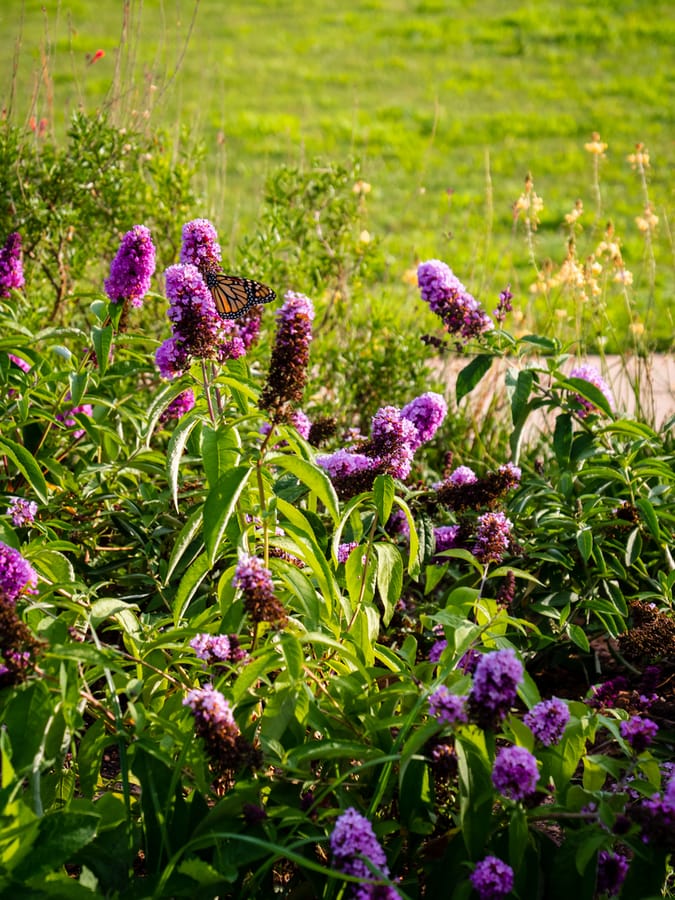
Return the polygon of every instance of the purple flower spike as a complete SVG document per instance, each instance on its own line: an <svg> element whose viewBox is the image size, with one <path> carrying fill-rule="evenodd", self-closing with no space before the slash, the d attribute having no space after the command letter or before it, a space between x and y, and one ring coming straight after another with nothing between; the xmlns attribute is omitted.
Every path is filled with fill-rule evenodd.
<svg viewBox="0 0 675 900"><path fill-rule="evenodd" d="M601 391L606 398L611 410L615 410L615 405L613 395L609 386L595 367L586 364L575 368L570 373L570 377L582 379L593 385ZM576 414L581 418L585 418L589 415L601 412L593 403L577 393L574 398L581 408Z"/></svg>
<svg viewBox="0 0 675 900"><path fill-rule="evenodd" d="M510 534L512 523L502 512L488 512L479 517L477 523L476 541L472 553L483 564L501 562L510 545Z"/></svg>
<svg viewBox="0 0 675 900"><path fill-rule="evenodd" d="M236 567L233 581L233 585L242 591L245 609L254 623L268 622L278 627L283 626L287 618L285 610L283 606L276 596L271 573L257 557L242 557Z"/></svg>
<svg viewBox="0 0 675 900"><path fill-rule="evenodd" d="M448 479L449 483L455 486L460 486L477 482L477 477L474 471L469 466L457 466L451 473Z"/></svg>
<svg viewBox="0 0 675 900"><path fill-rule="evenodd" d="M38 504L34 501L30 501L22 498L12 497L9 502L10 504L5 512L10 516L15 527L19 527L33 523L38 509Z"/></svg>
<svg viewBox="0 0 675 900"><path fill-rule="evenodd" d="M24 288L25 282L22 263L22 245L21 236L17 231L9 235L4 245L0 250L0 298L6 298L10 296L11 290Z"/></svg>
<svg viewBox="0 0 675 900"><path fill-rule="evenodd" d="M467 722L467 714L465 709L466 697L453 694L445 685L442 685L429 696L429 708L430 714L442 724L454 725Z"/></svg>
<svg viewBox="0 0 675 900"><path fill-rule="evenodd" d="M512 868L500 859L494 856L487 856L477 864L470 876L470 880L473 887L479 895L480 900L499 900L511 892L514 882L514 874Z"/></svg>
<svg viewBox="0 0 675 900"><path fill-rule="evenodd" d="M495 787L501 794L514 801L523 800L535 792L539 775L536 758L526 748L518 746L508 746L499 750L493 766L492 781Z"/></svg>
<svg viewBox="0 0 675 900"><path fill-rule="evenodd" d="M365 883L350 886L350 897L354 900L400 900L400 895L394 888L366 883L376 881L378 872L385 878L389 878L389 871L385 854L375 835L370 821L361 815L353 808L349 808L337 818L330 840L330 846L334 866L345 874L364 879Z"/></svg>
<svg viewBox="0 0 675 900"><path fill-rule="evenodd" d="M620 725L620 733L638 755L645 750L651 745L659 730L657 724L647 717L634 716L626 721L622 721Z"/></svg>
<svg viewBox="0 0 675 900"><path fill-rule="evenodd" d="M105 291L113 304L129 300L134 307L142 306L143 298L150 288L151 279L155 269L155 249L148 227L136 225L122 237L119 249L111 265L109 278L105 279Z"/></svg>
<svg viewBox="0 0 675 900"><path fill-rule="evenodd" d="M159 420L162 424L174 419L179 419L193 408L195 404L195 397L193 389L186 389L173 399L162 413Z"/></svg>
<svg viewBox="0 0 675 900"><path fill-rule="evenodd" d="M431 310L440 317L447 331L467 341L477 337L494 327L491 319L482 309L479 304L446 264L438 260L431 260L420 264L418 268L418 283L422 300L427 302Z"/></svg>
<svg viewBox="0 0 675 900"><path fill-rule="evenodd" d="M174 335L164 341L155 352L155 362L159 370L161 377L167 379L172 379L179 376L185 372L189 366L190 360L189 354L181 345Z"/></svg>
<svg viewBox="0 0 675 900"><path fill-rule="evenodd" d="M417 431L417 435L412 445L414 451L422 444L432 439L447 414L447 404L445 400L439 393L427 392L414 399L401 409L401 417L409 420L414 424Z"/></svg>
<svg viewBox="0 0 675 900"><path fill-rule="evenodd" d="M301 403L307 376L314 312L312 301L304 295L288 291L285 295L283 306L277 311L277 328L268 375L259 400L259 407L271 414L273 421L288 421L295 406Z"/></svg>
<svg viewBox="0 0 675 900"><path fill-rule="evenodd" d="M13 604L22 593L34 593L37 582L37 573L24 557L15 549L0 541L0 602Z"/></svg>
<svg viewBox="0 0 675 900"><path fill-rule="evenodd" d="M198 268L202 273L220 264L222 254L219 243L216 229L208 219L199 218L184 224L182 231L182 244L179 261L183 264L190 264Z"/></svg>
<svg viewBox="0 0 675 900"><path fill-rule="evenodd" d="M561 699L553 698L536 704L524 717L523 721L526 726L530 728L536 738L542 745L549 747L559 742L570 718L570 714L567 706Z"/></svg>
<svg viewBox="0 0 675 900"><path fill-rule="evenodd" d="M598 855L597 879L596 888L599 895L605 894L609 897L617 896L625 879L630 863L625 857L602 849Z"/></svg>
<svg viewBox="0 0 675 900"><path fill-rule="evenodd" d="M485 728L493 728L503 720L516 699L517 688L523 679L523 665L510 647L482 655L474 671L472 688L469 697L469 706L473 721Z"/></svg>

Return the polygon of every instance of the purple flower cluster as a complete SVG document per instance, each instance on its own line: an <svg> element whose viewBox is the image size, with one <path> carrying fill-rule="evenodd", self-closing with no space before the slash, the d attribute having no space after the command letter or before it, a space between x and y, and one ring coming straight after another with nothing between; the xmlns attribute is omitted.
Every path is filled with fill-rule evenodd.
<svg viewBox="0 0 675 900"><path fill-rule="evenodd" d="M662 796L657 793L648 798L642 800L631 812L631 817L640 824L642 831L642 838L645 843L651 843L666 848L670 853L675 852L675 774L669 778Z"/></svg>
<svg viewBox="0 0 675 900"><path fill-rule="evenodd" d="M74 428L73 437L76 441L85 435L85 429L78 427L78 422L74 415L81 414L89 417L93 417L93 407L89 404L81 404L73 407L64 413L57 414L55 418L63 423L66 427ZM70 399L70 393L66 397Z"/></svg>
<svg viewBox="0 0 675 900"><path fill-rule="evenodd" d="M469 696L469 708L472 720L484 728L494 728L504 719L516 699L517 688L523 679L523 666L512 648L506 648L482 655L475 668L472 687Z"/></svg>
<svg viewBox="0 0 675 900"><path fill-rule="evenodd" d="M356 434L348 447L317 457L316 462L327 471L340 497L345 500L371 487L376 476L380 474L388 474L395 478L406 479L410 473L414 453L421 444L431 438L444 418L448 407L439 395L430 392L414 399L401 410L393 406L386 406L379 409L371 421L371 434L368 440Z"/></svg>
<svg viewBox="0 0 675 900"><path fill-rule="evenodd" d="M575 368L570 373L570 377L582 379L593 385L601 391L607 400L611 410L614 410L615 406L612 392L609 386L595 367L586 364ZM585 418L600 411L592 402L578 394L573 397L580 407L577 414L581 419Z"/></svg>
<svg viewBox="0 0 675 900"><path fill-rule="evenodd" d="M224 696L211 685L207 684L203 687L190 690L182 704L190 707L194 716L195 733L203 740L214 770L219 777L247 765L256 768L261 764L262 758L259 750L255 749L242 734L234 718L230 705Z"/></svg>
<svg viewBox="0 0 675 900"><path fill-rule="evenodd" d="M440 317L447 331L451 334L459 336L465 341L478 337L494 327L491 319L446 264L438 260L430 260L419 265L418 270L418 284L422 300L428 303L430 309Z"/></svg>
<svg viewBox="0 0 675 900"><path fill-rule="evenodd" d="M472 551L477 560L484 564L501 562L510 545L510 535L512 524L503 512L487 512L479 517L477 521L476 541Z"/></svg>
<svg viewBox="0 0 675 900"><path fill-rule="evenodd" d="M252 621L256 623L263 622L268 622L278 627L283 626L287 619L286 611L276 596L271 573L257 557L248 556L241 558L236 567L233 579L233 585L242 591L244 606Z"/></svg>
<svg viewBox="0 0 675 900"><path fill-rule="evenodd" d="M510 283L499 295L499 300L497 309L493 312L495 320L501 324L505 319L507 314L512 311L513 307L511 302L513 295L510 290Z"/></svg>
<svg viewBox="0 0 675 900"><path fill-rule="evenodd" d="M477 864L470 876L470 881L479 896L480 900L499 900L511 892L514 882L514 873L510 866L497 857L491 855L486 857Z"/></svg>
<svg viewBox="0 0 675 900"><path fill-rule="evenodd" d="M136 225L124 235L117 253L111 264L110 273L104 284L106 293L113 304L129 300L133 307L142 307L143 298L150 288L151 280L155 270L156 258L155 248L148 227Z"/></svg>
<svg viewBox="0 0 675 900"><path fill-rule="evenodd" d="M190 642L190 646L195 652L198 658L210 665L221 663L236 663L246 658L247 654L240 646L236 635L214 635L206 633L199 633Z"/></svg>
<svg viewBox="0 0 675 900"><path fill-rule="evenodd" d="M238 732L239 730L234 719L230 705L223 695L211 685L207 684L202 688L196 688L189 691L183 705L189 706L193 712L197 723L207 728L232 728Z"/></svg>
<svg viewBox="0 0 675 900"><path fill-rule="evenodd" d="M492 783L501 794L514 801L524 800L535 792L539 775L536 757L524 747L516 746L508 746L499 750L495 759L492 772Z"/></svg>
<svg viewBox="0 0 675 900"><path fill-rule="evenodd" d="M455 468L450 474L448 478L449 485L460 486L467 484L473 484L478 480L474 471L468 466L461 465Z"/></svg>
<svg viewBox="0 0 675 900"><path fill-rule="evenodd" d="M288 291L285 295L283 306L277 311L277 327L267 379L262 389L258 407L269 412L274 422L290 420L293 408L301 403L307 376L314 312L312 301L305 295Z"/></svg>
<svg viewBox="0 0 675 900"><path fill-rule="evenodd" d="M438 555L444 551L456 548L460 546L461 525L450 525L448 526L439 526L434 528L435 552ZM447 561L446 559L437 555L434 558L434 562L441 563Z"/></svg>
<svg viewBox="0 0 675 900"><path fill-rule="evenodd" d="M549 747L559 742L570 719L569 709L563 701L556 697L536 704L523 718L524 724L529 727L535 737L542 745Z"/></svg>
<svg viewBox="0 0 675 900"><path fill-rule="evenodd" d="M445 638L441 638L432 645L429 651L428 660L433 663L437 663L448 646L448 642Z"/></svg>
<svg viewBox="0 0 675 900"><path fill-rule="evenodd" d="M193 389L186 389L176 396L168 405L161 415L159 421L163 424L171 420L179 419L193 408L195 404L195 397Z"/></svg>
<svg viewBox="0 0 675 900"><path fill-rule="evenodd" d="M222 254L219 243L216 229L208 219L198 218L185 224L182 229L182 243L180 255L180 263L193 265L203 274L220 265Z"/></svg>
<svg viewBox="0 0 675 900"><path fill-rule="evenodd" d="M0 541L0 602L13 604L22 593L34 593L37 585L37 574L28 561L15 549Z"/></svg>
<svg viewBox="0 0 675 900"><path fill-rule="evenodd" d="M379 470L396 478L405 479L410 473L415 447L419 445L417 428L412 421L404 417L395 406L386 406L378 410L372 420L371 437L369 448L371 456L378 460Z"/></svg>
<svg viewBox="0 0 675 900"><path fill-rule="evenodd" d="M626 721L622 721L620 725L620 732L623 738L628 742L635 752L639 754L645 750L651 745L659 730L657 724L647 717L634 716Z"/></svg>
<svg viewBox="0 0 675 900"><path fill-rule="evenodd" d="M370 821L361 815L353 808L348 808L336 821L330 840L330 847L335 867L345 874L362 879L367 883L351 884L351 897L355 900L400 900L400 896L396 890L389 886L371 884L380 877L389 878L389 871L385 854L375 835Z"/></svg>
<svg viewBox="0 0 675 900"><path fill-rule="evenodd" d="M440 723L453 726L459 723L466 723L468 719L465 707L467 697L454 694L444 685L440 685L428 698L430 714Z"/></svg>
<svg viewBox="0 0 675 900"><path fill-rule="evenodd" d="M629 868L630 862L624 856L605 850L601 850L598 855L596 889L596 893L600 895L605 894L610 897L618 895Z"/></svg>
<svg viewBox="0 0 675 900"><path fill-rule="evenodd" d="M33 523L38 509L38 506L36 502L17 497L12 497L9 502L9 506L5 512L11 517L14 527L21 527Z"/></svg>
<svg viewBox="0 0 675 900"><path fill-rule="evenodd" d="M447 404L445 400L440 394L433 392L427 392L415 398L401 409L401 417L412 422L416 429L418 435L410 442L414 452L422 444L431 440L444 420L447 413Z"/></svg>
<svg viewBox="0 0 675 900"><path fill-rule="evenodd" d="M30 372L31 368L31 364L25 360L11 353L7 354L11 362L25 373Z"/></svg>
<svg viewBox="0 0 675 900"><path fill-rule="evenodd" d="M22 241L19 233L15 232L9 235L4 245L0 250L0 298L6 298L10 296L11 290L23 288L25 283L22 262Z"/></svg>
<svg viewBox="0 0 675 900"><path fill-rule="evenodd" d="M346 542L338 545L337 558L338 563L342 564L346 563L352 551L358 546L358 542Z"/></svg>

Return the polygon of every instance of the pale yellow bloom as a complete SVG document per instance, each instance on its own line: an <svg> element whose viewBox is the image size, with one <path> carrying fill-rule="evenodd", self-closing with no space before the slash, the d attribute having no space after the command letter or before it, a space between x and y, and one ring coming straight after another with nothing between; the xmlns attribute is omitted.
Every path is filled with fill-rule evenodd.
<svg viewBox="0 0 675 900"><path fill-rule="evenodd" d="M635 337L640 337L644 334L645 328L644 324L639 321L634 321L629 326L631 331Z"/></svg>
<svg viewBox="0 0 675 900"><path fill-rule="evenodd" d="M605 142L601 141L599 133L593 131L592 136L592 140L584 145L585 150L590 153L601 157L605 157L605 152L608 146Z"/></svg>
<svg viewBox="0 0 675 900"><path fill-rule="evenodd" d="M413 286L417 286L418 282L417 267L411 267L404 271L402 277L403 283Z"/></svg>
<svg viewBox="0 0 675 900"><path fill-rule="evenodd" d="M544 206L542 198L538 196L534 190L534 183L531 174L528 173L525 182L525 190L515 202L513 205L513 215L514 219L519 218L522 212L524 218L528 221L532 230L536 230L539 220L539 213L543 210Z"/></svg>
<svg viewBox="0 0 675 900"><path fill-rule="evenodd" d="M353 193L363 195L370 193L372 189L371 184L367 182L362 180L358 180L353 186Z"/></svg>
<svg viewBox="0 0 675 900"><path fill-rule="evenodd" d="M372 238L370 232L365 229L360 232L359 238L359 242L363 244L367 244L371 242Z"/></svg>
<svg viewBox="0 0 675 900"><path fill-rule="evenodd" d="M638 228L643 233L655 231L659 221L659 219L653 212L650 206L646 206L645 211L643 216L637 216L635 220Z"/></svg>
<svg viewBox="0 0 675 900"><path fill-rule="evenodd" d="M628 161L633 169L648 169L650 164L649 156L649 152L643 143L637 143L635 153L630 154L626 157Z"/></svg>
<svg viewBox="0 0 675 900"><path fill-rule="evenodd" d="M570 212L565 215L565 222L569 225L574 225L583 213L583 202L579 199L577 199L574 209Z"/></svg>
<svg viewBox="0 0 675 900"><path fill-rule="evenodd" d="M633 281L633 274L629 270L624 267L620 267L616 272L614 276L614 281L623 285L628 286L632 285Z"/></svg>

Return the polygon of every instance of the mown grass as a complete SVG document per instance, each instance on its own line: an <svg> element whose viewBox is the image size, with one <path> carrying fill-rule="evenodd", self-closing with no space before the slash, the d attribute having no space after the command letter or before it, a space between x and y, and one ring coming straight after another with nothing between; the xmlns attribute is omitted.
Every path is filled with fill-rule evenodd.
<svg viewBox="0 0 675 900"><path fill-rule="evenodd" d="M7 37L0 52L4 72L11 73L12 37L20 39L13 116L28 117L45 40L48 61L33 110L61 135L71 109L81 103L89 107L109 100L120 121L165 126L177 141L203 142L207 152L202 174L203 213L213 218L232 257L240 239L253 231L266 175L281 164L308 164L316 158L344 161L356 156L374 190L369 199L370 231L383 242L392 299L398 303L411 297L400 284L402 273L418 259L440 255L489 306L504 282L512 281L525 304L534 275L522 239L512 237L512 207L530 170L545 205L535 247L536 261L565 259L565 239L559 224L579 196L584 200L586 234L613 218L629 269L639 269L644 243L633 222L643 209L642 190L624 157L642 140L651 152L650 190L661 227L655 247L657 279L653 296L637 279L635 308L628 313L620 296L609 298L618 342L631 317L644 319L651 341L669 347L673 331L668 298L673 289L672 250L667 223L673 197L668 188L673 118L670 103L675 21L668 3L627 0L611 4L538 2L534 3L351 0L347 3L262 0L222 4L216 0L200 0L191 32L194 5L190 2L130 4L115 96L110 93L122 28L122 5L8 0L0 12L0 25ZM595 130L610 144L601 166L603 206L595 209L591 182L592 160L582 147ZM89 67L86 57L100 47L107 55ZM540 322L553 313L539 305Z"/></svg>

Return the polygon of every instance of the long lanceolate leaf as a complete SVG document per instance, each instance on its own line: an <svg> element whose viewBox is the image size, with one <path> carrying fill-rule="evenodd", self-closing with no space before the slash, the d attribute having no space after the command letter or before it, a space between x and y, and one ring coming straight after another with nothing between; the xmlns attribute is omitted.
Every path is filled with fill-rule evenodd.
<svg viewBox="0 0 675 900"><path fill-rule="evenodd" d="M39 499L44 503L48 503L48 493L46 481L38 464L30 452L25 447L3 436L0 440L0 455L7 456L23 475Z"/></svg>
<svg viewBox="0 0 675 900"><path fill-rule="evenodd" d="M184 416L175 428L168 446L167 457L167 464L168 478L175 507L178 509L178 476L183 452L191 433L200 421L200 415L195 413Z"/></svg>
<svg viewBox="0 0 675 900"><path fill-rule="evenodd" d="M215 562L222 537L229 521L236 509L238 500L253 470L250 466L237 466L224 474L209 492L204 505L204 537L207 551L207 555L211 565Z"/></svg>

